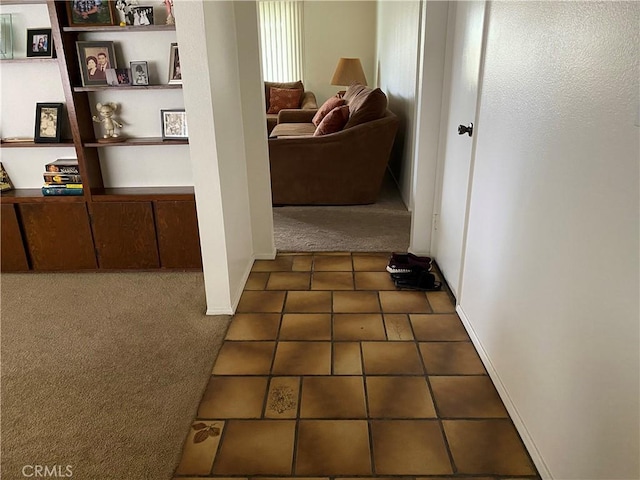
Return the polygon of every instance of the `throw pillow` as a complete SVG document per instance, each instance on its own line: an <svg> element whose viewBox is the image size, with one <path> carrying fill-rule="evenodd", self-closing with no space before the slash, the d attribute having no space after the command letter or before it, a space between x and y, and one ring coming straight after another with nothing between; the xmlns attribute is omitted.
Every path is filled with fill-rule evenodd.
<svg viewBox="0 0 640 480"><path fill-rule="evenodd" d="M329 113L336 107L344 105L345 101L341 98L335 97L331 97L323 104L312 119L312 123L317 127L328 113Z"/></svg>
<svg viewBox="0 0 640 480"><path fill-rule="evenodd" d="M346 124L349 118L349 106L346 105L336 107L328 113L320 123L314 132L314 136L320 136L338 132L342 130Z"/></svg>
<svg viewBox="0 0 640 480"><path fill-rule="evenodd" d="M369 88L363 88L352 98L348 102L350 109L350 117L346 128L348 128L381 118L384 116L387 105L387 99L385 94L378 88L373 89Z"/></svg>
<svg viewBox="0 0 640 480"><path fill-rule="evenodd" d="M281 89L272 87L270 90L270 104L267 113L274 114L278 113L281 109L294 109L299 107L301 98L303 91L298 89Z"/></svg>

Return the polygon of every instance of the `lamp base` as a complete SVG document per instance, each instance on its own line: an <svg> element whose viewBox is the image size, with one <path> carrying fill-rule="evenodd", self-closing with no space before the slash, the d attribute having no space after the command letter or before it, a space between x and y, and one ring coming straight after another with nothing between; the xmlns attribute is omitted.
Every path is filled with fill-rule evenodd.
<svg viewBox="0 0 640 480"><path fill-rule="evenodd" d="M347 90L344 90L340 91L336 93L336 97L341 98L345 95L346 91Z"/></svg>

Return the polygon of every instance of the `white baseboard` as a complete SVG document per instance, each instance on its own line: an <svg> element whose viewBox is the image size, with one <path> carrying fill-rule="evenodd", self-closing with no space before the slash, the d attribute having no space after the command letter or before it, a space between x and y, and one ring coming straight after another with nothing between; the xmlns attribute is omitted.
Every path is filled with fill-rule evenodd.
<svg viewBox="0 0 640 480"><path fill-rule="evenodd" d="M479 355L507 410L531 457L541 477L546 480L552 480L553 478L536 445L510 396L497 371L492 364L491 360L475 332L469 319L461 306L457 305L456 310L459 315L470 338Z"/></svg>
<svg viewBox="0 0 640 480"><path fill-rule="evenodd" d="M277 252L274 248L273 252L269 253L258 254L254 254L254 259L257 260L271 260L275 259Z"/></svg>
<svg viewBox="0 0 640 480"><path fill-rule="evenodd" d="M221 315L232 315L235 313L230 309L209 309L204 313L208 316Z"/></svg>
<svg viewBox="0 0 640 480"><path fill-rule="evenodd" d="M246 267L243 275L242 280L239 285L231 299L233 313L234 315L240 300L240 299L245 287L252 269L255 260L255 256L252 256Z"/></svg>

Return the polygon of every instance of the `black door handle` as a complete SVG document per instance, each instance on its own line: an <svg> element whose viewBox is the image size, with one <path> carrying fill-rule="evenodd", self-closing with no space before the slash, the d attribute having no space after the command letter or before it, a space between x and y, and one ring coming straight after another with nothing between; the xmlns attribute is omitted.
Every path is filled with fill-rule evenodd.
<svg viewBox="0 0 640 480"><path fill-rule="evenodd" d="M463 136L466 132L471 138L473 134L473 123L471 123L467 126L461 125L458 126L458 134Z"/></svg>

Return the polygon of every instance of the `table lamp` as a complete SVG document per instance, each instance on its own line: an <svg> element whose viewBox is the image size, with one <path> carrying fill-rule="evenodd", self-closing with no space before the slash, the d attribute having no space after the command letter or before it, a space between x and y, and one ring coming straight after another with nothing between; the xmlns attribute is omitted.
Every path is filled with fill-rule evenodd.
<svg viewBox="0 0 640 480"><path fill-rule="evenodd" d="M340 58L331 81L331 85L344 86L348 86L355 82L366 86L367 84L366 78L359 58ZM340 98L344 95L345 91L341 91L337 93Z"/></svg>

